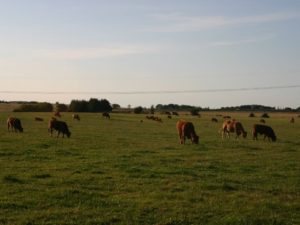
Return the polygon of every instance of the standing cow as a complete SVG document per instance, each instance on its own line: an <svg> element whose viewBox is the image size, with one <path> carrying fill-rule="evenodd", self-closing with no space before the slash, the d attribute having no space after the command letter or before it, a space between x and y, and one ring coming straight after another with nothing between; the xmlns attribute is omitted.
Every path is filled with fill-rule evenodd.
<svg viewBox="0 0 300 225"><path fill-rule="evenodd" d="M10 130L12 131L19 132L17 131L22 132L23 132L23 127L22 127L20 119L12 117L9 117L7 120L7 127L9 132Z"/></svg>
<svg viewBox="0 0 300 225"><path fill-rule="evenodd" d="M73 120L76 120L80 121L80 118L78 114L73 114L72 117Z"/></svg>
<svg viewBox="0 0 300 225"><path fill-rule="evenodd" d="M186 138L191 139L192 144L198 144L199 142L199 136L196 134L194 126L191 122L187 122L182 120L179 120L176 125L179 136L180 142L180 144L185 144L185 140Z"/></svg>
<svg viewBox="0 0 300 225"><path fill-rule="evenodd" d="M275 142L277 138L272 128L268 126L261 124L254 124L252 132L253 138L255 140L257 140L257 135L260 134L264 135L264 141L267 136L270 141L270 139L274 142Z"/></svg>
<svg viewBox="0 0 300 225"><path fill-rule="evenodd" d="M244 129L241 123L237 121L233 120L227 120L229 121L224 121L221 129L222 133L222 138L223 140L225 133L228 138L230 137L230 133L236 133L236 138L239 138L240 135L242 135L244 139L245 138L247 137L247 133Z"/></svg>
<svg viewBox="0 0 300 225"><path fill-rule="evenodd" d="M69 131L68 126L66 123L66 122L55 120L57 119L53 118L49 121L49 124L48 129L51 134L52 137L53 131L54 130L56 130L58 133L57 137L59 137L60 133L62 133L62 137L64 138L65 133L68 138L71 136L71 132Z"/></svg>
<svg viewBox="0 0 300 225"><path fill-rule="evenodd" d="M110 117L109 113L105 112L101 114L103 115L102 116L105 118L110 119Z"/></svg>

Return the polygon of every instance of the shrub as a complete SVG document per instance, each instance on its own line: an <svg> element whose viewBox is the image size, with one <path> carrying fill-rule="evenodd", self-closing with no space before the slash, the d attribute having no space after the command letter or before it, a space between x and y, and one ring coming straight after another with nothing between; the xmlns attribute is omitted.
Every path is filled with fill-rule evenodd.
<svg viewBox="0 0 300 225"><path fill-rule="evenodd" d="M143 112L143 108L140 106L136 107L135 107L133 111L135 114L139 114Z"/></svg>

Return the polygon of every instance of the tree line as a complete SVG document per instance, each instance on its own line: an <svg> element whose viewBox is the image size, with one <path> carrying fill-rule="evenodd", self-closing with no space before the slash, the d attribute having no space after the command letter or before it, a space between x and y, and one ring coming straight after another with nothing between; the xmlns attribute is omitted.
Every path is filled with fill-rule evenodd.
<svg viewBox="0 0 300 225"><path fill-rule="evenodd" d="M110 103L107 99L100 99L92 98L88 101L84 100L72 100L69 105L65 104L62 104L57 102L54 104L43 102L42 103L36 102L22 103L20 107L14 110L16 112L54 112L52 111L61 112L68 112L66 111L75 112L108 112L112 111L112 107Z"/></svg>
<svg viewBox="0 0 300 225"><path fill-rule="evenodd" d="M69 111L72 112L110 112L114 109L121 109L120 105L116 104L112 104L106 99L101 99L91 98L88 100L73 100L68 104L62 104L57 102L53 104L45 102L18 102L22 105L13 111L20 112L54 112L52 111L65 112ZM300 107L294 109L289 107L283 108L277 108L268 106L260 105L245 105L237 106L223 107L216 109L205 108L194 106L189 105L167 104L158 104L155 106L152 105L150 108L139 106L129 110L130 112L137 113L152 113L156 112L179 111L186 111L190 112L194 115L196 115L201 111L242 111L257 112L261 111L268 112L300 112ZM10 102L0 101L2 103L8 103Z"/></svg>

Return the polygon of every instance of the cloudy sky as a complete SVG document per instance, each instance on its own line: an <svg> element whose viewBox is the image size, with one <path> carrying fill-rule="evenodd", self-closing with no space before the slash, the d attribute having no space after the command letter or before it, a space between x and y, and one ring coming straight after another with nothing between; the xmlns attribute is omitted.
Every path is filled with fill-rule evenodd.
<svg viewBox="0 0 300 225"><path fill-rule="evenodd" d="M294 0L128 0L0 0L0 100L30 100L68 103L73 99L106 98L112 103L117 103L123 106L149 106L159 104L188 104L205 107L235 106L245 104L260 104L278 107L300 107L300 0Z"/></svg>

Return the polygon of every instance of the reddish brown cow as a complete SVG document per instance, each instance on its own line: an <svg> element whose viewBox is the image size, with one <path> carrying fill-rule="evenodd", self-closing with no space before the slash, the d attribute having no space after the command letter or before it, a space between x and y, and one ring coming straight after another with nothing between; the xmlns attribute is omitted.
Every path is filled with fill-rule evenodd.
<svg viewBox="0 0 300 225"><path fill-rule="evenodd" d="M242 133L242 135L245 139L247 137L247 133L244 129L241 123L237 121L233 120L227 120L229 121L224 121L221 129L222 133L222 138L223 140L225 133L228 138L230 137L230 133L236 133L236 138L240 138L239 137Z"/></svg>
<svg viewBox="0 0 300 225"><path fill-rule="evenodd" d="M57 117L59 117L60 119L61 115L59 111L56 112L54 112L54 116Z"/></svg>
<svg viewBox="0 0 300 225"><path fill-rule="evenodd" d="M290 123L294 123L295 121L294 117L293 116L290 120Z"/></svg>
<svg viewBox="0 0 300 225"><path fill-rule="evenodd" d="M7 127L9 132L11 130L16 132L20 131L18 132L23 132L23 127L22 127L20 119L12 117L9 117L7 120Z"/></svg>
<svg viewBox="0 0 300 225"><path fill-rule="evenodd" d="M198 144L199 142L199 137L196 133L194 127L194 126L191 122L187 122L182 120L179 120L176 125L179 136L180 142L180 144L185 144L185 140L186 138L191 139L192 144Z"/></svg>

